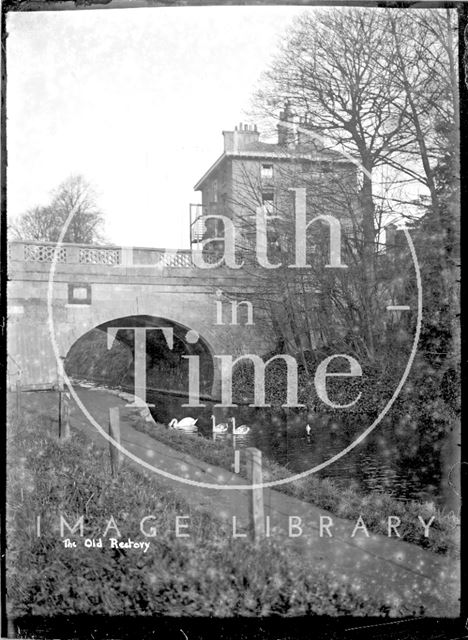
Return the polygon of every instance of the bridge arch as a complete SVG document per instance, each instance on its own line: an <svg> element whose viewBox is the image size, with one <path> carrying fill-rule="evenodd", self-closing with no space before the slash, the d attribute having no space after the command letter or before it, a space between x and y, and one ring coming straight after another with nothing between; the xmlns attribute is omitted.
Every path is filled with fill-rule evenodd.
<svg viewBox="0 0 468 640"><path fill-rule="evenodd" d="M248 274L233 273L228 269L200 270L176 253L160 266L161 250L124 247L90 247L79 245L64 245L60 250L55 267L52 289L49 282L51 265L55 249L53 244L19 241L10 245L8 296L9 300L8 333L9 372L12 381L18 376L23 386L31 388L47 388L57 383L57 356L66 357L73 344L89 331L117 319L141 316L163 319L180 327L197 331L210 354L230 354L237 356L246 353L264 354L270 352L276 341L269 317L260 304L255 309L253 324L232 320L228 301L224 301L221 323L218 314L218 290L230 290L251 300L257 281ZM214 358L212 396L219 397L220 383L218 359ZM136 251L138 255L137 264L127 261L125 256Z"/></svg>
<svg viewBox="0 0 468 640"><path fill-rule="evenodd" d="M146 328L146 383L148 391L168 390L188 393L188 360L185 356L198 356L198 367L200 378L200 392L203 397L216 395L218 383L215 369L214 348L197 330L165 317L141 314L115 318L104 322L86 331L71 344L65 356L65 370L69 376L112 385L132 387L134 380L134 370L135 328ZM108 349L108 329L114 329L111 335L116 337ZM173 341L172 348L166 343L169 332Z"/></svg>

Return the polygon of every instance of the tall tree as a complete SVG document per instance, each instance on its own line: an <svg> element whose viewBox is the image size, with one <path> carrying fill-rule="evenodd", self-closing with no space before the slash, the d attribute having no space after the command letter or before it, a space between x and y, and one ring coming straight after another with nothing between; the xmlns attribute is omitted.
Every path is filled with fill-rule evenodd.
<svg viewBox="0 0 468 640"><path fill-rule="evenodd" d="M350 154L357 159L363 169L359 197L359 210L362 242L360 252L362 267L360 277L369 352L375 354L382 327L377 303L379 287L376 277L376 257L379 252L379 236L382 213L390 203L382 197L381 172L389 169L401 184L411 184L408 194L388 208L403 217L414 197L415 184L422 184L427 188L434 211L438 212L439 200L434 173L438 160L444 152L438 143L442 129L436 126L444 118L453 143L457 125L456 62L453 12L432 10L412 12L393 9L331 9L301 16L294 23L275 61L265 75L263 85L256 95L256 109L265 116L274 116L286 100L291 107L290 111L312 123L315 131L322 134L330 147ZM453 278L453 270L443 274L449 289Z"/></svg>
<svg viewBox="0 0 468 640"><path fill-rule="evenodd" d="M457 27L453 12L447 10L437 13L439 20L430 19L432 13L418 11L411 22L407 19L397 20L394 13L389 13L390 30L394 43L394 56L398 69L397 80L408 105L406 116L408 128L414 132L415 143L413 163L399 163L399 170L404 173L410 170L414 172L415 160L419 163L418 180L428 189L430 205L424 218L422 228L431 236L432 246L422 248L432 263L436 260L439 276L430 285L432 289L436 286L441 290L444 301L451 309L453 346L451 358L446 361L452 365L458 357L460 342L458 287L459 261L459 185L460 179L459 156L459 142L458 68L456 62L455 36Z"/></svg>
<svg viewBox="0 0 468 640"><path fill-rule="evenodd" d="M69 219L69 224L63 242L90 244L98 242L103 239L101 232L104 221L103 215L96 203L96 195L90 184L80 175L72 175L60 184L58 188L52 193L52 198L49 206L35 207L24 213L12 227L12 232L17 239L56 242L59 238L65 224Z"/></svg>
<svg viewBox="0 0 468 640"><path fill-rule="evenodd" d="M353 9L336 11L332 9L301 17L293 26L278 57L265 77L264 85L257 95L257 105L263 114L273 116L286 98L296 113L307 117L329 142L330 146L350 153L357 158L364 169L360 197L367 318L375 321L378 309L371 302L377 299L376 256L378 252L376 202L380 202L400 218L405 217L419 185L424 187L426 195L421 200L423 216L415 233L424 286L424 312L421 351L424 362L415 374L420 384L428 375L436 378L440 396L426 399L426 404L435 401L438 415L451 416L450 409L458 409L452 393L456 390L460 343L458 279L459 269L459 123L456 12L448 10ZM379 168L391 171L398 182L405 186L399 201L382 198L382 190L377 178ZM446 430L454 436L445 439L453 453L456 444L457 418L446 417ZM421 417L425 430L430 432L431 426ZM445 464L444 474L447 481L449 464ZM453 466L454 456L444 456ZM435 333L441 337L438 342L433 340ZM366 339L378 338L375 332Z"/></svg>
<svg viewBox="0 0 468 640"><path fill-rule="evenodd" d="M384 13L378 10L346 10L340 9L303 15L297 20L271 69L266 73L264 86L257 94L257 104L272 115L288 99L294 113L304 116L313 124L315 131L323 135L331 147L345 151L357 159L364 170L359 194L362 234L362 286L365 297L366 330L368 347L371 354L375 352L375 339L380 330L375 321L376 303L375 261L377 249L376 213L373 195L375 169L383 164L387 157L401 151L407 143L407 135L401 115L393 106L401 94L399 84L395 82L396 64L392 63L383 65L382 51L392 46Z"/></svg>

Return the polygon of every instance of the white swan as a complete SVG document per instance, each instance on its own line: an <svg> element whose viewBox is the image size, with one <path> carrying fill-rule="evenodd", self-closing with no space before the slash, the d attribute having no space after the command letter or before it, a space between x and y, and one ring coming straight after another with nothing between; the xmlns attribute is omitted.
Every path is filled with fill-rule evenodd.
<svg viewBox="0 0 468 640"><path fill-rule="evenodd" d="M214 415L211 416L212 422L212 429L213 433L226 433L228 430L228 424L226 423L221 423L217 425L216 424Z"/></svg>
<svg viewBox="0 0 468 640"><path fill-rule="evenodd" d="M198 430L196 423L198 419L194 419L191 417L186 417L179 421L178 422L176 418L172 419L168 426L171 428L188 432L194 432Z"/></svg>
<svg viewBox="0 0 468 640"><path fill-rule="evenodd" d="M232 424L232 431L233 435L244 435L249 433L251 428L244 424L236 428L236 422L235 417L231 418Z"/></svg>
<svg viewBox="0 0 468 640"><path fill-rule="evenodd" d="M307 434L307 436L309 436L312 430L309 424L307 424L305 429Z"/></svg>

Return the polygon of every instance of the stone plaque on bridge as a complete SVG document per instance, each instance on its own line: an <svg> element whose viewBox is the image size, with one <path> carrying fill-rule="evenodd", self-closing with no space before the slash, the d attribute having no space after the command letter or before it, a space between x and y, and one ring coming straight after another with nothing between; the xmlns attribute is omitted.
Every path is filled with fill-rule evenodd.
<svg viewBox="0 0 468 640"><path fill-rule="evenodd" d="M68 284L68 304L83 304L90 305L92 300L91 301L91 297L92 289L90 284Z"/></svg>

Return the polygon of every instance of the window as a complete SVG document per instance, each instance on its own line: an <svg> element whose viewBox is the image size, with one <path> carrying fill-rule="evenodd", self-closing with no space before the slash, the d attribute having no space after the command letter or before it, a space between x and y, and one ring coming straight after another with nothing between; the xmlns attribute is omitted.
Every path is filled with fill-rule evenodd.
<svg viewBox="0 0 468 640"><path fill-rule="evenodd" d="M266 192L262 192L262 204L265 208L267 214L271 214L273 213L274 203L274 195L273 191L264 191Z"/></svg>
<svg viewBox="0 0 468 640"><path fill-rule="evenodd" d="M272 180L273 178L273 164L262 164L261 167L261 177L262 181Z"/></svg>
<svg viewBox="0 0 468 640"><path fill-rule="evenodd" d="M216 178L212 183L211 190L211 202L213 203L217 203L218 201L218 182Z"/></svg>

